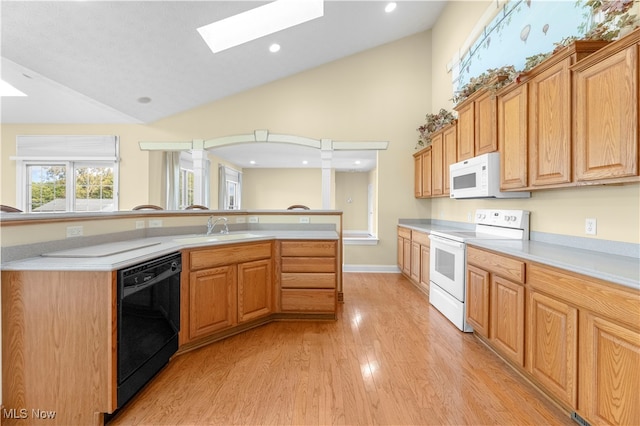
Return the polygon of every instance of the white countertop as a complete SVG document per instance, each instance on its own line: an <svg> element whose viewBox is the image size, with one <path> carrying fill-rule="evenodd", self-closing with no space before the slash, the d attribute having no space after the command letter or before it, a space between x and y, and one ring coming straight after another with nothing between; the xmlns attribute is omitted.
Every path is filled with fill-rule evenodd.
<svg viewBox="0 0 640 426"><path fill-rule="evenodd" d="M640 289L640 259L635 257L616 255L597 251L580 249L572 247L529 240L525 241L519 240L469 240L468 244L531 261L601 279L628 287ZM420 225L398 224L403 227L429 233L433 231L452 230L456 228L433 225Z"/></svg>
<svg viewBox="0 0 640 426"><path fill-rule="evenodd" d="M252 231L237 232L243 234L249 233L256 236L238 240L192 243L181 243L174 240L192 237L197 235L177 235L147 238L89 246L78 249L66 250L1 264L3 270L45 270L58 271L62 270L75 271L110 271L119 269L187 248L227 245L247 242L280 239L325 240L335 240L339 238L338 233L334 231Z"/></svg>

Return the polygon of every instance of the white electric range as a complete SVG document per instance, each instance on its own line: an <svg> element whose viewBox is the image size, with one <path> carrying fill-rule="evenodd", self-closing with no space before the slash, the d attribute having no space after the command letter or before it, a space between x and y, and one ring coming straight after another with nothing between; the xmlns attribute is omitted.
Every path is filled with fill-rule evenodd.
<svg viewBox="0 0 640 426"><path fill-rule="evenodd" d="M466 280L466 243L475 239L510 239L529 240L529 211L519 210L477 209L475 216L475 229L468 231L458 231L452 230L442 231L430 231L430 282L429 299L431 304L463 332L470 332L474 330L465 322Z"/></svg>

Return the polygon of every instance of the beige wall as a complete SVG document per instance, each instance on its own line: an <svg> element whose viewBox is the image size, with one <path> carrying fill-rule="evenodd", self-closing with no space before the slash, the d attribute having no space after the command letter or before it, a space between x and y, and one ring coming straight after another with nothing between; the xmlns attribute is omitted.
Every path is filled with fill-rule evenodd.
<svg viewBox="0 0 640 426"><path fill-rule="evenodd" d="M343 230L367 231L368 227L368 216L367 212L368 200L368 187L371 175L367 172L336 172L336 209L343 211Z"/></svg>
<svg viewBox="0 0 640 426"><path fill-rule="evenodd" d="M246 168L243 172L242 209L285 209L289 206L297 204L305 205L313 209L322 209L322 190L321 169L290 168L284 169L254 169Z"/></svg>

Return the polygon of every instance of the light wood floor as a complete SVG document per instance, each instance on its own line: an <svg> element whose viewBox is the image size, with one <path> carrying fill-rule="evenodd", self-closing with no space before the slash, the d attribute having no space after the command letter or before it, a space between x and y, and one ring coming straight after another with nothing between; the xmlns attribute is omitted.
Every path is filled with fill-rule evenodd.
<svg viewBox="0 0 640 426"><path fill-rule="evenodd" d="M344 273L344 304L340 305L338 322L279 322L266 325L177 357L111 421L110 425L142 424L147 425L177 424L184 425L375 425L492 425L553 424L575 425L566 414L547 401L472 335L461 333L428 303L427 297L399 274L372 274Z"/></svg>

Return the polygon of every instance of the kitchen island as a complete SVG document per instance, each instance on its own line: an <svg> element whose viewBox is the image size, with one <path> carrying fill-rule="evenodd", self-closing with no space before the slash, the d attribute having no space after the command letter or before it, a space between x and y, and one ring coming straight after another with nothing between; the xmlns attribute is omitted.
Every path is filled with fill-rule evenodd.
<svg viewBox="0 0 640 426"><path fill-rule="evenodd" d="M275 320L307 318L317 320L335 320L341 276L341 212L304 212L310 223L300 226L298 215L284 212L243 212L235 215L212 211L201 214L165 213L161 215L118 213L108 218L92 216L80 219L74 215L55 217L41 216L34 220L15 219L3 225L3 244L20 233L29 242L31 227L38 227L41 240L52 234L51 241L3 246L3 259L12 259L2 264L3 408L11 413L26 409L31 424L46 421L32 416L32 407L55 413L55 418L46 420L47 424L102 424L104 414L118 409L116 392L117 348L117 270L173 252L182 252L180 311L180 353ZM114 235L136 237L106 242L115 236L104 233L76 239L53 240L69 226L92 229L92 223L106 221L125 221L125 226L135 227L141 219L148 223L180 226L147 228ZM230 233L205 235L207 217L223 215L230 218ZM4 419L7 424L19 423L17 414ZM239 218L250 214L252 225ZM4 231L10 231L8 240L4 239Z"/></svg>

